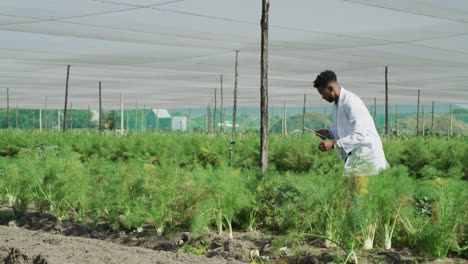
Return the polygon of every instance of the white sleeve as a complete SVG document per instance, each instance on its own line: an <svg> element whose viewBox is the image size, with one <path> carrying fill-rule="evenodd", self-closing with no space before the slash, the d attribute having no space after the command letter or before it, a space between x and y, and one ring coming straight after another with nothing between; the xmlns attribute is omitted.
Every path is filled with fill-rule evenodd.
<svg viewBox="0 0 468 264"><path fill-rule="evenodd" d="M342 148L347 153L352 152L356 148L366 143L366 130L367 132L366 123L366 114L367 109L362 109L365 108L363 103L359 101L350 102L344 105L344 110L348 118L348 122L349 122L352 129L351 133L349 135L342 138L338 139L336 144L338 148Z"/></svg>

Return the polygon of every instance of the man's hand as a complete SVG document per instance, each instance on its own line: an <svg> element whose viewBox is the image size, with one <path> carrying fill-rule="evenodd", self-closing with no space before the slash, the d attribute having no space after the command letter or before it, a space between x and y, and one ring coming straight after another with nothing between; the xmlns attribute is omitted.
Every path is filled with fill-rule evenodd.
<svg viewBox="0 0 468 264"><path fill-rule="evenodd" d="M331 137L329 131L326 129L321 129L317 131L314 131L318 134L320 134L322 139L329 139Z"/></svg>
<svg viewBox="0 0 468 264"><path fill-rule="evenodd" d="M336 141L324 141L319 144L319 150L324 151L322 152L328 151L334 148L334 143L335 145Z"/></svg>

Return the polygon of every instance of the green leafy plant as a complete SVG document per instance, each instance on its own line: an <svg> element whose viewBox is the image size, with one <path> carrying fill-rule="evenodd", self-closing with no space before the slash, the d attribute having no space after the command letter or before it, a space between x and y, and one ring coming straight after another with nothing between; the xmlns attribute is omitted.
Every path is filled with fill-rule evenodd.
<svg viewBox="0 0 468 264"><path fill-rule="evenodd" d="M369 179L368 196L353 203L349 188L342 183L343 165L334 152L320 153L316 146L321 140L312 135L270 136L270 166L265 174L258 168L259 154L259 142L256 133L239 136L233 148L232 162L229 167L228 135L217 135L142 132L119 136L114 134L77 131L71 133L0 130L0 203L13 208L18 216L34 205L39 211L51 213L59 219L94 224L107 220L113 229L131 232L145 230L160 236L172 231L186 231L203 232L211 229L234 238L236 229L246 231L256 230L276 236L277 245L302 247L308 244L340 248L347 253L340 261L357 260L358 248L379 246L385 249L407 247L416 250L423 255L443 258L448 255L462 256L466 250L466 232L468 152L466 138L426 137L386 137L383 141L387 158L393 167ZM183 251L203 254L202 248L197 245L186 245Z"/></svg>

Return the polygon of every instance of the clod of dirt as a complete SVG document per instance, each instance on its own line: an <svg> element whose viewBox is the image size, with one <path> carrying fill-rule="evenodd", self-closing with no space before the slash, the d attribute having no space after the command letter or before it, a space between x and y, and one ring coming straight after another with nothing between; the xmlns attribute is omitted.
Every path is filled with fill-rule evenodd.
<svg viewBox="0 0 468 264"><path fill-rule="evenodd" d="M317 248L313 249L315 253L311 251L306 253L306 256L286 256L281 259L285 261L289 264L314 264L331 263L335 263L334 258L334 256L326 252L322 253L318 251L318 255L317 255ZM369 261L371 262L363 262L366 263L381 263L379 262L375 262ZM337 251L333 253L337 254Z"/></svg>
<svg viewBox="0 0 468 264"><path fill-rule="evenodd" d="M175 244L180 245L188 242L192 240L192 234L188 232L181 232L183 233L179 233L174 239Z"/></svg>
<svg viewBox="0 0 468 264"><path fill-rule="evenodd" d="M27 264L30 262L30 258L26 252L20 249L16 248L10 248L10 250L8 256L4 259L5 264Z"/></svg>
<svg viewBox="0 0 468 264"><path fill-rule="evenodd" d="M41 230L67 236L71 236L93 238L100 238L99 233L86 226L71 222L67 221L62 222L57 220L57 218L49 214L41 214L37 212L31 213L26 213L19 219L18 226L31 230Z"/></svg>
<svg viewBox="0 0 468 264"><path fill-rule="evenodd" d="M33 212L35 213L25 213L20 219L18 223L19 226L27 229L34 230L38 230L45 229L45 227L49 227L58 220L53 215L47 214L41 214L37 212Z"/></svg>
<svg viewBox="0 0 468 264"><path fill-rule="evenodd" d="M92 235L93 231L89 228L86 226L74 223L66 222L56 222L52 227L52 229L57 231L57 232L66 236L87 237L92 237Z"/></svg>
<svg viewBox="0 0 468 264"><path fill-rule="evenodd" d="M8 256L4 259L4 263L7 264L48 264L48 262L43 256L39 255L34 257L30 257L25 251L18 248L10 248Z"/></svg>
<svg viewBox="0 0 468 264"><path fill-rule="evenodd" d="M211 240L213 250L210 251L206 256L211 257L218 256L227 259L233 259L245 262L250 262L250 251L258 248L250 241L243 241L237 240L227 239L220 237Z"/></svg>
<svg viewBox="0 0 468 264"><path fill-rule="evenodd" d="M302 258L299 262L299 264L322 264L323 262L319 260L316 256L309 256Z"/></svg>
<svg viewBox="0 0 468 264"><path fill-rule="evenodd" d="M397 263L398 264L411 264L416 263L411 259L409 258L404 256L404 254L393 252L382 252L372 258L376 259L380 259L379 260L380 263L391 264Z"/></svg>
<svg viewBox="0 0 468 264"><path fill-rule="evenodd" d="M33 260L32 264L48 264L48 262L43 256L39 255L37 256L33 259Z"/></svg>
<svg viewBox="0 0 468 264"><path fill-rule="evenodd" d="M173 252L177 250L179 247L177 243L176 245L175 240L164 237L161 238L157 237L150 237L148 238L143 241L142 240L138 246L150 249L164 251L169 251ZM120 244L129 245L128 241L122 241L124 242Z"/></svg>
<svg viewBox="0 0 468 264"><path fill-rule="evenodd" d="M47 238L42 241L44 242L51 245L59 245L61 243L61 239L53 238Z"/></svg>

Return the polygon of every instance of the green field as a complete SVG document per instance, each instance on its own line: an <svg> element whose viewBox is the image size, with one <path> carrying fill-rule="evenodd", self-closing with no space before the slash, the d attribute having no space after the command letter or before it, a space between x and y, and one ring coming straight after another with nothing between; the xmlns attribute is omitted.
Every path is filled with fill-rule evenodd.
<svg viewBox="0 0 468 264"><path fill-rule="evenodd" d="M146 231L159 235L181 231L190 231L197 235L209 229L235 237L233 230L256 230L276 236L273 246L295 246L313 243L340 247L350 255L372 239L374 248L410 248L422 256L443 258L447 256L467 257L468 180L468 143L464 137L391 137L382 139L391 168L369 179L368 195L355 201L342 177L343 165L335 152L322 153L317 150L319 139L310 135L270 136L270 167L265 174L259 170L259 142L257 133L238 137L233 147L232 162L229 161L229 138L223 135L215 136L200 134L187 135L171 133L140 133L120 136L74 131L69 133L5 130L0 132L0 203L13 208L18 216L33 205L39 212L49 212L61 220L67 219L92 226L105 219L110 222L112 229L130 231L140 229L144 223L151 222L151 229Z"/></svg>

